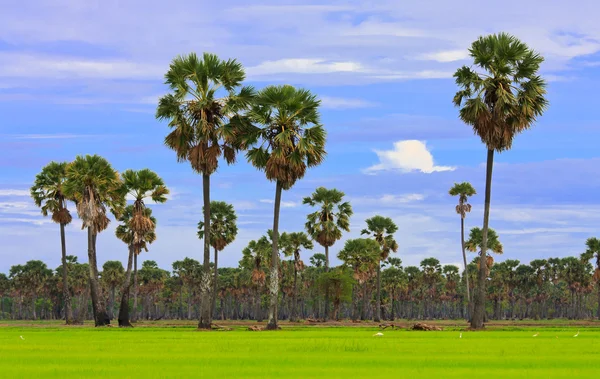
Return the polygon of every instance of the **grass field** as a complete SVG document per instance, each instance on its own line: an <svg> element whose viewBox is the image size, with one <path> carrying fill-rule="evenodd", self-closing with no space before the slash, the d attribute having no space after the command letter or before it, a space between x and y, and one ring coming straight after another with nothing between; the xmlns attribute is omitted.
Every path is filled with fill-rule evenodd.
<svg viewBox="0 0 600 379"><path fill-rule="evenodd" d="M302 378L324 377L331 378L407 377L464 378L567 377L572 378L597 377L600 373L600 328L580 328L580 336L573 338L578 329L553 324L537 327L511 326L512 330L492 330L481 332L460 332L456 329L437 332L421 332L402 330L384 330L384 337L372 337L378 330L373 327L291 327L275 332L249 332L240 327L231 331L200 332L189 326L167 327L166 322L162 327L150 326L126 330L115 328L95 329L87 326L72 328L59 327L57 323L40 323L26 327L13 322L0 327L0 378L55 377L210 377L235 378L295 377Z"/></svg>

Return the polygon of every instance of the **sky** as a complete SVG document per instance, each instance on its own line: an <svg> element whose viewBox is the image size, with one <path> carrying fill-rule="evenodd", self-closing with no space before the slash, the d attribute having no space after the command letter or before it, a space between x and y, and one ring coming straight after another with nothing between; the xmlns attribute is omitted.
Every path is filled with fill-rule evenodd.
<svg viewBox="0 0 600 379"><path fill-rule="evenodd" d="M597 1L523 1L481 2L473 0L439 1L267 1L263 2L157 1L3 0L0 15L0 272L31 259L41 259L54 269L60 264L59 226L42 216L28 194L36 174L50 161L69 161L81 154L100 154L109 160L117 170L149 168L157 172L172 191L167 203L151 206L157 219L157 240L141 258L155 260L161 267L169 270L173 261L189 257L201 260L203 243L196 237L196 225L202 216L201 178L162 144L169 127L154 117L158 97L167 93L163 77L171 60L179 54L212 52L224 59L236 58L246 67L247 83L259 89L270 84L288 84L309 89L321 99L321 119L327 131L327 159L282 196L281 231L301 231L310 208L301 201L320 186L342 190L354 208L350 232L331 249L332 264L340 263L335 256L347 238L358 238L367 218L377 214L391 217L397 224L398 257L407 265L418 265L423 258L436 257L444 264L460 264L460 219L454 210L457 200L447 194L454 182L470 181L479 193L470 200L474 208L465 221L468 228L482 225L486 149L468 126L461 123L451 100L457 89L451 75L461 66L470 64L467 48L478 36L504 31L515 35L545 57L540 73L548 82L549 108L532 129L517 137L512 150L495 156L490 226L497 231L505 250L502 259L530 259L578 255L585 250L585 239L600 234L600 127L598 85L600 81L600 25L593 15L600 11ZM243 247L272 228L274 185L241 158L233 167L223 163L212 179L211 198L232 203L238 215L239 235L219 256L220 266L237 266ZM115 220L98 238L98 262L127 259L127 247L114 236ZM86 262L86 235L77 219L67 229L67 252ZM304 260L323 249L318 247L302 254Z"/></svg>

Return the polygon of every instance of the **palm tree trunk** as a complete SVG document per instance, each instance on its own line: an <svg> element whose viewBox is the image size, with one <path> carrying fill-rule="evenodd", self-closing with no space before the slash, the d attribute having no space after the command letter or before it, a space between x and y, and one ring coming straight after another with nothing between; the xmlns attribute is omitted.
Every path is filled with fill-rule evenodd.
<svg viewBox="0 0 600 379"><path fill-rule="evenodd" d="M66 256L65 226L66 225L61 223L60 225L61 245L62 255L61 259L62 263L62 271L63 293L65 323L69 325L74 323L72 309L70 293L68 282L68 270Z"/></svg>
<svg viewBox="0 0 600 379"><path fill-rule="evenodd" d="M278 314L277 316L278 295L279 289L278 276L279 256L278 243L279 231L278 233L280 207L282 191L282 184L277 180L276 187L276 191L274 207L273 237L272 249L270 281L269 288L270 297L269 318L267 326L267 330L274 330L278 329L277 320Z"/></svg>
<svg viewBox="0 0 600 379"><path fill-rule="evenodd" d="M395 319L394 306L394 291L392 286L391 291L391 295L390 300L391 306L390 310L391 314L390 317L390 321L392 321L392 323Z"/></svg>
<svg viewBox="0 0 600 379"><path fill-rule="evenodd" d="M200 316L198 326L199 329L211 329L211 294L210 289L211 285L210 272L210 175L204 173L202 176L203 180L204 234L204 244L203 269L200 284L201 306Z"/></svg>
<svg viewBox="0 0 600 379"><path fill-rule="evenodd" d="M138 255L136 251L134 254L134 277L133 284L134 288L133 291L134 295L134 299L131 320L132 322L136 322L138 318L138 285L137 264L137 257Z"/></svg>
<svg viewBox="0 0 600 379"><path fill-rule="evenodd" d="M490 207L492 177L494 150L488 149L487 155L486 178L486 183L483 226L482 231L482 243L480 255L480 264L478 276L478 286L476 290L476 293L473 312L470 325L472 329L482 329L483 327L485 308L486 284L486 274L487 266L486 257Z"/></svg>
<svg viewBox="0 0 600 379"><path fill-rule="evenodd" d="M211 315L213 315L216 309L216 302L218 283L218 252L216 248L214 250L214 276L213 285L212 300Z"/></svg>
<svg viewBox="0 0 600 379"><path fill-rule="evenodd" d="M367 282L365 281L362 286L362 292L363 302L361 312L361 319L362 321L366 320L367 316Z"/></svg>
<svg viewBox="0 0 600 379"><path fill-rule="evenodd" d="M329 285L327 285L325 291L325 301L324 320L328 322L329 316ZM329 246L325 246L325 253L326 257L325 266L325 273L329 272Z"/></svg>
<svg viewBox="0 0 600 379"><path fill-rule="evenodd" d="M90 293L92 300L92 306L94 315L95 327L108 325L110 324L110 320L108 316L103 302L100 297L98 278L98 274L96 254L96 235L94 231L91 227L88 227L88 251L90 282Z"/></svg>
<svg viewBox="0 0 600 379"><path fill-rule="evenodd" d="M464 230L464 219L461 214L461 246L463 258L464 268L464 273L466 281L466 288L467 300L468 312L470 318L473 312L470 292L469 277L467 267L467 262L465 249Z"/></svg>
<svg viewBox="0 0 600 379"><path fill-rule="evenodd" d="M381 265L380 261L378 261L377 268L377 292L376 305L376 309L374 315L374 321L376 322L380 322L381 320L381 278L380 280Z"/></svg>
<svg viewBox="0 0 600 379"><path fill-rule="evenodd" d="M298 290L297 283L297 259L295 259L294 268L294 274L293 295L291 313L290 317L290 321L294 322L298 320L297 315L297 294Z"/></svg>
<svg viewBox="0 0 600 379"><path fill-rule="evenodd" d="M129 250L127 268L126 275L124 283L122 287L121 296L121 302L119 310L118 321L119 327L133 327L129 320L129 303L131 282L132 260L133 262L134 251L133 246L129 246Z"/></svg>

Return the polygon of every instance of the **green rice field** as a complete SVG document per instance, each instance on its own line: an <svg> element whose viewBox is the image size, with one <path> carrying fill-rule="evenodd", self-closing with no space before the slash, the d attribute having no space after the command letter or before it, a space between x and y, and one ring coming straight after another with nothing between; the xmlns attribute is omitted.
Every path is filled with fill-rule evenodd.
<svg viewBox="0 0 600 379"><path fill-rule="evenodd" d="M242 326L233 326L231 331L200 332L191 326L147 326L127 330L115 328L94 329L88 326L67 328L54 323L26 326L5 323L0 329L0 378L94 377L149 378L170 377L243 378L287 377L306 378L370 378L374 377L407 378L423 377L440 378L573 378L596 377L600 374L600 329L589 327L579 328L554 325L531 327L518 326L499 328L481 332L469 332L450 327L440 332L422 332L405 330L384 330L381 337L372 336L380 330L374 327L289 327L273 332L249 332Z"/></svg>

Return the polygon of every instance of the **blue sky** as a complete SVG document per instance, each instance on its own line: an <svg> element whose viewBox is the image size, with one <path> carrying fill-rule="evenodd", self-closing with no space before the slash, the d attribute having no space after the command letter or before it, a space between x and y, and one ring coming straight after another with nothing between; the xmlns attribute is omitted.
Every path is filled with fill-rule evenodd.
<svg viewBox="0 0 600 379"><path fill-rule="evenodd" d="M158 240L141 259L154 259L164 268L186 256L200 259L202 246L194 231L201 214L201 179L161 144L168 128L153 118L157 98L165 93L162 77L174 55L205 51L240 60L246 68L248 83L260 88L271 83L287 83L311 89L322 99L322 120L328 132L328 159L283 196L281 228L287 231L301 231L309 208L300 202L318 186L335 187L346 193L355 211L347 238L357 237L367 218L377 213L392 217L398 225L399 257L407 264L417 264L425 257L435 256L445 264L460 263L459 219L454 212L455 200L446 194L454 182L471 181L480 194L472 198L473 211L467 220L468 227L482 225L485 149L468 127L460 123L451 101L456 88L451 76L458 67L469 62L466 48L481 34L503 31L513 33L547 58L541 70L548 81L550 108L533 128L516 139L513 150L496 156L490 225L498 231L506 253L501 259L528 259L581 254L586 238L597 235L600 218L600 136L597 89L600 79L600 26L593 16L600 8L594 1L508 1L482 3L475 1L409 1L285 2L275 1L262 3L189 1L6 1L0 16L0 272L7 272L11 265L39 258L56 268L60 260L58 226L41 216L27 193L36 173L51 160L72 160L77 154L96 153L107 157L118 170L151 168L161 175L173 192L167 204L152 206L158 221ZM236 241L221 254L221 265L237 265L243 247L271 227L274 185L242 160L235 166L222 165L212 179L212 199L233 202L239 215L240 232ZM99 264L109 259L126 260L126 246L114 237L115 221L98 239ZM84 235L77 220L67 229L68 252L87 262ZM332 250L333 256L343 244L342 240Z"/></svg>

